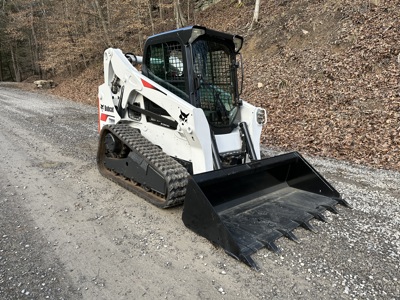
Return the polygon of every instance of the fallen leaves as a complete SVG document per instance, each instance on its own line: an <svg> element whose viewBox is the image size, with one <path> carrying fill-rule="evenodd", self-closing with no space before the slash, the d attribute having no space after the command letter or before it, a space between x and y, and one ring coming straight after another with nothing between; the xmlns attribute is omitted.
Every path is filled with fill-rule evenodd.
<svg viewBox="0 0 400 300"><path fill-rule="evenodd" d="M246 93L250 95L249 99L266 108L269 113L269 127L263 131L263 142L268 146L300 151L305 153L348 160L373 166L400 170L400 75L398 59L400 48L398 41L400 34L400 13L394 1L390 1L377 7L362 8L362 1L342 1L342 10L347 10L347 17L342 20L334 19L334 13L326 10L323 16L319 14L317 5L307 7L307 14L297 18L297 23L292 23L292 29L301 28L311 15L314 21L319 17L325 17L325 26L338 29L334 32L326 27L325 36L310 32L314 39L322 42L298 43L280 41L280 51L266 58L261 51L247 63ZM263 62L262 76L257 75L257 80L265 83L267 89L255 89L252 84L255 77L251 73L259 69L260 60ZM326 40L326 32L331 36ZM290 8L295 9L295 4Z"/></svg>
<svg viewBox="0 0 400 300"><path fill-rule="evenodd" d="M254 104L266 108L268 112L268 123L262 132L262 143L269 147L300 151L304 153L347 160L380 168L400 169L400 43L400 12L397 0L382 1L376 6L362 0L332 1L290 1L283 6L271 1L261 4L259 26L253 31L248 31L248 24L253 12L253 5L248 5L238 8L230 5L229 1L223 1L196 15L196 22L214 29L243 35L246 39L243 51L245 74L243 98ZM94 72L87 71L79 80L86 83L83 87L70 79L62 87L68 97L74 91L74 98L88 98L95 103L97 86L102 76L100 66Z"/></svg>

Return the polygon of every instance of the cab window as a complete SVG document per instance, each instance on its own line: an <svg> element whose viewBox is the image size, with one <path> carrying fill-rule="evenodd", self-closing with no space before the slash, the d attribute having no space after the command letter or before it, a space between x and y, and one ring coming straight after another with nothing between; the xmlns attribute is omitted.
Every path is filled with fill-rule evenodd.
<svg viewBox="0 0 400 300"><path fill-rule="evenodd" d="M186 89L186 85L183 54L182 53L182 45L178 42L168 42L149 46L147 52L146 64L149 78L156 82L168 90L187 101L189 98Z"/></svg>

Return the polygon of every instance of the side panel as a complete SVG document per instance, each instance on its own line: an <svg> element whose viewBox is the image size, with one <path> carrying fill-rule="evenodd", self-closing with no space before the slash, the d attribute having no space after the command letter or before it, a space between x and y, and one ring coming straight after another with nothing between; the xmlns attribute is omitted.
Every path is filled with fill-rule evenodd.
<svg viewBox="0 0 400 300"><path fill-rule="evenodd" d="M168 112L169 116L178 123L177 129L173 130L152 124L146 122L145 117L137 122L132 122L131 125L141 130L143 136L144 136L153 143L161 147L164 152L172 156L179 156L183 153L193 163L193 170L195 174L213 170L213 165L211 149L211 141L208 123L202 110L195 107L175 95L140 73L138 70L133 67L125 57L121 50L109 48L105 51L104 58L104 67L105 83L99 87L99 127L109 124L114 119L116 123L122 120L132 121L125 115L120 117L116 111L115 107L120 101L122 109L128 107L129 96L132 91L137 91L141 96L150 100ZM122 92L118 94L112 94L111 89L111 83L116 75L119 78ZM101 109L114 107L113 112L102 113ZM190 155L185 151L181 149L190 149ZM122 99L118 98L122 95Z"/></svg>
<svg viewBox="0 0 400 300"><path fill-rule="evenodd" d="M110 89L106 83L105 83L100 86L99 87L98 95L99 125L99 132L104 125L111 124L115 124L119 122L121 118L120 117L116 111L114 103L112 99L113 96Z"/></svg>
<svg viewBox="0 0 400 300"><path fill-rule="evenodd" d="M213 170L213 165L210 129L206 118L202 109L195 107L145 76L132 66L120 49L109 49L104 52L104 69L105 83L99 87L99 126L100 130L105 124L114 124L123 120L130 121L132 126L141 130L142 135L156 145L160 146L168 155L192 162L194 175ZM165 116L178 123L176 130L147 122L145 117L135 121L128 117L125 109L134 102L144 109L143 98L149 99L167 112L169 116ZM239 109L236 122L246 122L247 124L257 158L260 159L260 140L262 125L257 123L257 107L243 101L243 105ZM218 147L221 152L238 151L241 147L240 134L236 128L231 134L216 137ZM120 88L116 95L112 93L111 87L117 77ZM132 90L140 96L132 100ZM117 111L117 106L121 107L121 117ZM138 98L143 99L137 103Z"/></svg>
<svg viewBox="0 0 400 300"><path fill-rule="evenodd" d="M240 135L239 127L236 127L230 134L215 135L215 138L217 143L218 149L220 153L224 153L234 151L240 151L242 146L242 143Z"/></svg>

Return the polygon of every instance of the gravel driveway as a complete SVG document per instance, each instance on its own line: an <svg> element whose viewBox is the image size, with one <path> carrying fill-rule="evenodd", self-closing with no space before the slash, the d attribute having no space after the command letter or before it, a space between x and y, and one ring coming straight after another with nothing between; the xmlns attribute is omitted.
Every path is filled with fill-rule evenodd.
<svg viewBox="0 0 400 300"><path fill-rule="evenodd" d="M207 241L187 229L181 221L182 207L165 210L158 209L99 175L95 163L97 144L97 109L47 95L19 90L3 83L0 87L0 116L3 127L0 136L0 299L256 299L400 299L400 204L400 173L366 168L332 160L308 158L315 168L323 174L352 205L353 210L338 206L339 216L326 212L329 223L312 222L320 231L315 234L300 228L295 231L301 242L297 244L282 238L276 243L283 251L278 255L263 249L252 256L262 270L257 272L230 257Z"/></svg>

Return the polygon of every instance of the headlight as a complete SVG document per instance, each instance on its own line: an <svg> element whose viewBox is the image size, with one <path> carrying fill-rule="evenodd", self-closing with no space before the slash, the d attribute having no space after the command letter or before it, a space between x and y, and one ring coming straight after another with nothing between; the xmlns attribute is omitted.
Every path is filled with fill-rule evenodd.
<svg viewBox="0 0 400 300"><path fill-rule="evenodd" d="M256 114L257 122L258 124L262 125L266 124L267 119L266 110L261 108L257 108Z"/></svg>
<svg viewBox="0 0 400 300"><path fill-rule="evenodd" d="M239 53L240 49L241 50L243 43L243 38L240 36L235 36L234 35L233 40L235 47L235 53Z"/></svg>

